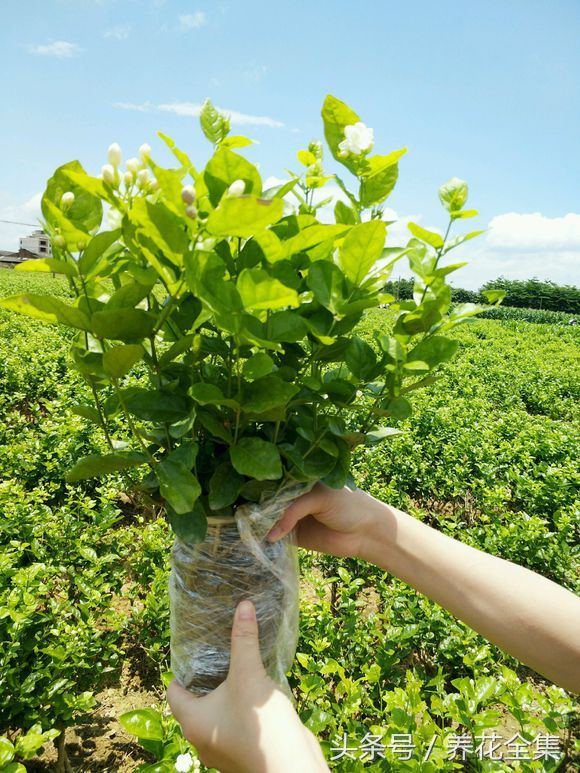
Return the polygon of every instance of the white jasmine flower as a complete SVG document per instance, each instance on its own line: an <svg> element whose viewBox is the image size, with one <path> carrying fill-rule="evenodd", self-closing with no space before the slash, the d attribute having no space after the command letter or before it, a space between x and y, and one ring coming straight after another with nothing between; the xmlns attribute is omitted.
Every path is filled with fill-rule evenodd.
<svg viewBox="0 0 580 773"><path fill-rule="evenodd" d="M61 198L61 209L68 209L74 203L75 197L73 192L68 191L63 194Z"/></svg>
<svg viewBox="0 0 580 773"><path fill-rule="evenodd" d="M152 151L150 144L145 143L140 146L139 151L139 155L142 162L146 162L148 158L149 158L151 154L151 149Z"/></svg>
<svg viewBox="0 0 580 773"><path fill-rule="evenodd" d="M192 204L187 206L185 210L186 214L189 218L194 219L196 218L198 213L196 206Z"/></svg>
<svg viewBox="0 0 580 773"><path fill-rule="evenodd" d="M193 760L191 754L187 753L178 755L175 762L175 770L181 773L188 773L194 765Z"/></svg>
<svg viewBox="0 0 580 773"><path fill-rule="evenodd" d="M112 143L108 149L108 161L115 169L121 164L122 158L121 146L117 143Z"/></svg>
<svg viewBox="0 0 580 773"><path fill-rule="evenodd" d="M339 145L339 155L348 154L359 155L372 149L374 141L374 129L367 127L362 121L355 124L346 126L344 131L345 139Z"/></svg>
<svg viewBox="0 0 580 773"><path fill-rule="evenodd" d="M132 172L128 171L126 171L123 176L124 183L127 188L131 187L134 181L134 176Z"/></svg>
<svg viewBox="0 0 580 773"><path fill-rule="evenodd" d="M146 169L141 169L137 174L137 180L138 186L142 189L147 188L151 183L151 179L149 175L149 171Z"/></svg>
<svg viewBox="0 0 580 773"><path fill-rule="evenodd" d="M245 191L245 183L242 179L238 179L233 182L229 187L227 193L229 196L238 197L243 195Z"/></svg>
<svg viewBox="0 0 580 773"><path fill-rule="evenodd" d="M104 164L101 169L103 181L111 185L115 185L116 181L116 171L114 167L110 164Z"/></svg>
<svg viewBox="0 0 580 773"><path fill-rule="evenodd" d="M182 199L185 204L190 205L194 203L196 198L196 193L193 185L187 185L183 187L181 194Z"/></svg>
<svg viewBox="0 0 580 773"><path fill-rule="evenodd" d="M134 157L127 160L125 165L127 170L132 173L135 174L140 170L142 165L140 160Z"/></svg>

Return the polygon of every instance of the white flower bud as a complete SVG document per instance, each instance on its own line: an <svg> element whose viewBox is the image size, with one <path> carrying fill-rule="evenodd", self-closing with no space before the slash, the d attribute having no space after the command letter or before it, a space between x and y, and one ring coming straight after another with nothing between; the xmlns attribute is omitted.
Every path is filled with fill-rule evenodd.
<svg viewBox="0 0 580 773"><path fill-rule="evenodd" d="M61 208L66 211L74 203L75 197L73 192L68 191L63 194L61 198Z"/></svg>
<svg viewBox="0 0 580 773"><path fill-rule="evenodd" d="M134 157L127 160L125 165L127 170L132 173L135 174L140 170L142 165L140 160Z"/></svg>
<svg viewBox="0 0 580 773"><path fill-rule="evenodd" d="M245 183L242 179L238 179L233 182L229 187L227 192L229 196L238 197L243 195L245 191Z"/></svg>
<svg viewBox="0 0 580 773"><path fill-rule="evenodd" d="M150 181L150 187L151 191L157 191L159 188L159 183L157 179L153 178Z"/></svg>
<svg viewBox="0 0 580 773"><path fill-rule="evenodd" d="M150 186L151 182L151 179L149 175L149 171L146 169L141 169L137 174L137 183L140 189L144 189Z"/></svg>
<svg viewBox="0 0 580 773"><path fill-rule="evenodd" d="M197 217L198 211L195 205L191 204L187 206L185 210L186 214L189 218L194 219Z"/></svg>
<svg viewBox="0 0 580 773"><path fill-rule="evenodd" d="M145 143L140 146L139 151L140 158L142 162L146 162L149 157L150 157L152 148L151 150L151 146Z"/></svg>
<svg viewBox="0 0 580 773"><path fill-rule="evenodd" d="M116 171L114 167L110 164L104 164L101 169L103 181L111 185L116 185Z"/></svg>
<svg viewBox="0 0 580 773"><path fill-rule="evenodd" d="M181 194L182 201L187 205L193 204L196 199L196 193L193 185L187 185L183 187Z"/></svg>
<svg viewBox="0 0 580 773"><path fill-rule="evenodd" d="M134 176L130 171L126 171L123 175L123 179L126 187L129 188L133 185L134 180Z"/></svg>
<svg viewBox="0 0 580 773"><path fill-rule="evenodd" d="M121 163L122 159L122 155L121 148L118 143L112 143L108 149L108 162L116 169Z"/></svg>

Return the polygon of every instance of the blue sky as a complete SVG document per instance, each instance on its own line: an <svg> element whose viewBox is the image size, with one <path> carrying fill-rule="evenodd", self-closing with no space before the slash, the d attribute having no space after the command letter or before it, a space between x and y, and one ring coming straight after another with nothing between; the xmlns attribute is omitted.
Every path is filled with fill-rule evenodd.
<svg viewBox="0 0 580 773"><path fill-rule="evenodd" d="M246 153L251 160L259 160L263 176L284 177L287 167L296 168L295 151L322 134L320 107L326 92L347 101L375 131L375 151L386 152L406 145L410 152L401 160L399 184L388 203L400 221L389 236L394 243L404 239L407 219L414 219L427 227L444 227L436 192L439 185L454 174L470 183L470 203L481 212L473 227L489 229L464 255L473 262L458 274L455 283L473 287L501 273L519 278L534 275L580 285L580 144L577 137L580 124L580 4L575 0L489 0L473 3L415 0L404 3L387 1L299 0L289 4L253 0L205 2L190 0L29 0L24 3L6 3L0 12L2 114L0 120L0 219L35 221L40 190L55 167L75 157L97 174L112 140L120 143L126 156L134 155L141 142L150 142L160 160L168 161L155 131L166 131L201 164L210 151L192 114L207 95L221 108L238 113L236 131L260 141ZM14 248L22 228L0 223L0 249Z"/></svg>

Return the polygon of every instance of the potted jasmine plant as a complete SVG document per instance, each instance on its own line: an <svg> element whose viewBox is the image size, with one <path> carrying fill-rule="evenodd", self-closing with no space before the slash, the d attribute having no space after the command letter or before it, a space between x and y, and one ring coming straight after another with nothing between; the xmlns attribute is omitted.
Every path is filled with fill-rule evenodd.
<svg viewBox="0 0 580 773"><path fill-rule="evenodd" d="M263 539L291 500L319 480L334 488L347 485L353 448L383 442L397 431L389 425L410 415L413 391L431 384L458 347L448 332L479 311L473 304L452 307L447 275L464 264L443 263L448 252L479 232L448 239L451 224L478 213L466 209L467 183L453 178L438 191L449 221L445 236L410 223L411 238L404 247L386 246L388 223L383 220L383 204L395 186L402 149L384 155L373 153L373 133L346 104L328 95L322 109L324 132L331 154L356 183L353 191L337 174L324 172L322 143L314 142L297 153L303 170L283 184L265 191L258 169L239 152L252 141L230 133L229 121L207 101L201 114L201 127L214 149L201 171L167 136L159 134L178 162L170 169L156 163L147 144L122 168L121 149L113 144L100 177L90 176L76 160L59 167L49 181L41 203L46 229L52 239L53 257L28 261L18 269L61 273L68 278L74 300L28 294L3 299L3 307L75 329L71 359L90 387L94 403L76 406L76 412L102 428L109 452L80 458L68 474L68 482L135 468L143 472L140 487L163 508L175 536L170 584L173 672L182 684L198 694L212 690L227 674L232 613L239 599L249 596L257 606L263 656L270 673L282 686L295 651L298 607L296 556L289 539L272 544ZM407 258L415 277L414 299L398 303L382 291L395 262ZM393 310L393 329L377 332L373 344L360 339L355 328L366 310L386 304ZM114 437L119 415L132 439L128 444ZM102 231L104 206L109 227Z"/></svg>

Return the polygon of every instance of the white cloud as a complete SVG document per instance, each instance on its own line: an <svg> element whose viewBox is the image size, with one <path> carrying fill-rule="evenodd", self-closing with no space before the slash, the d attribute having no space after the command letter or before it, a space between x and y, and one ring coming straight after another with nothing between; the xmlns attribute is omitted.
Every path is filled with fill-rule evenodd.
<svg viewBox="0 0 580 773"><path fill-rule="evenodd" d="M104 32L103 35L104 38L112 39L120 41L126 40L129 36L131 31L131 26L127 24L128 25L119 25L109 29Z"/></svg>
<svg viewBox="0 0 580 773"><path fill-rule="evenodd" d="M580 214L569 213L562 217L549 218L539 213L528 214L508 213L493 218L490 222L486 240L489 246L495 250L511 250L550 251L567 251L580 249Z"/></svg>
<svg viewBox="0 0 580 773"><path fill-rule="evenodd" d="M510 279L527 279L533 277L558 283L580 286L580 214L570 213L560 217L551 218L538 213L505 213L492 218L485 233L449 254L445 261L449 263L467 261L468 265L449 276L455 286L477 289L485 282L503 276ZM388 230L401 238L400 243L405 241L399 222ZM401 265L394 272L394 276L410 276L410 271ZM470 230L468 223L458 222L455 228L456 233ZM404 219L419 222L420 216Z"/></svg>
<svg viewBox="0 0 580 773"><path fill-rule="evenodd" d="M38 192L24 202L13 202L7 194L0 194L0 249L17 251L19 245L19 238L25 236L35 228L39 227L37 221L41 217L40 204L42 194ZM22 222L26 225L18 225ZM2 221L13 221L7 223Z"/></svg>
<svg viewBox="0 0 580 773"><path fill-rule="evenodd" d="M155 105L148 102L139 104L119 102L120 103L114 103L114 107L121 109L135 110L141 112L159 111L172 113L181 117L195 118L199 116L202 108L202 103L182 102L178 102ZM265 126L271 128L280 128L285 127L283 123L269 116L259 116L242 113L224 108L218 107L219 111L229 116L232 125L245 126Z"/></svg>
<svg viewBox="0 0 580 773"><path fill-rule="evenodd" d="M196 11L196 12L179 16L179 28L183 31L187 31L200 28L207 23L207 19L205 13L201 11Z"/></svg>
<svg viewBox="0 0 580 773"><path fill-rule="evenodd" d="M77 56L82 50L77 44L64 41L56 41L49 44L30 45L28 49L30 53L58 58L71 58Z"/></svg>

